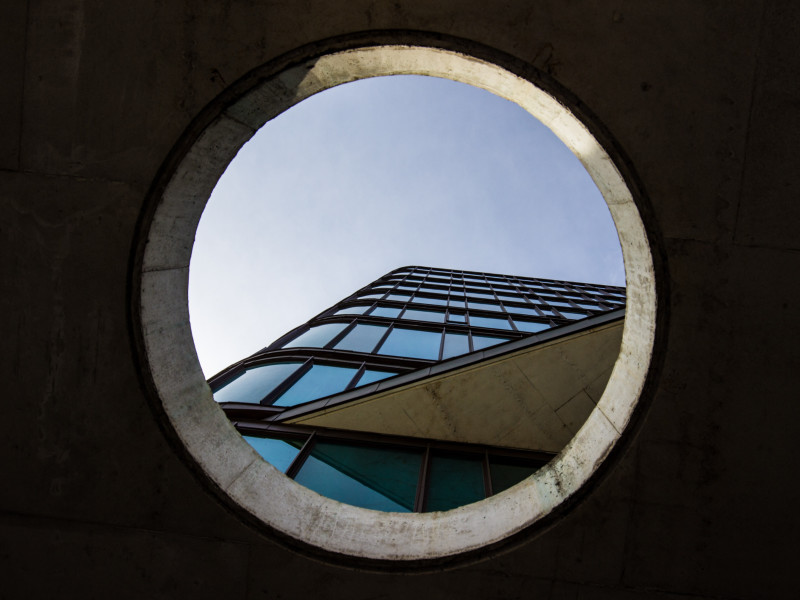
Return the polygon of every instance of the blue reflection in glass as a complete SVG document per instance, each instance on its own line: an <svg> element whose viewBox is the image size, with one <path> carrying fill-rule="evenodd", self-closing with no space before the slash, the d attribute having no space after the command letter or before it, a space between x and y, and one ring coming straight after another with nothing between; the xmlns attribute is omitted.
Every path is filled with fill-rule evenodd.
<svg viewBox="0 0 800 600"><path fill-rule="evenodd" d="M402 318L407 319L432 322L443 322L445 314L444 312L415 309L407 309L403 314Z"/></svg>
<svg viewBox="0 0 800 600"><path fill-rule="evenodd" d="M535 309L527 307L522 307L512 306L506 305L506 310L510 313L524 314L534 316L539 316L539 313Z"/></svg>
<svg viewBox="0 0 800 600"><path fill-rule="evenodd" d="M396 318L399 314L402 309L400 308L381 306L377 306L370 314L370 316L375 316L392 318Z"/></svg>
<svg viewBox="0 0 800 600"><path fill-rule="evenodd" d="M394 372L382 371L366 369L359 380L356 385L358 387L396 375L397 373Z"/></svg>
<svg viewBox="0 0 800 600"><path fill-rule="evenodd" d="M295 347L323 347L329 342L349 324L346 323L329 323L314 327L282 346L288 348Z"/></svg>
<svg viewBox="0 0 800 600"><path fill-rule="evenodd" d="M548 324L537 322L514 319L514 322L519 331L530 332L534 333L536 332L545 330L550 328L550 325Z"/></svg>
<svg viewBox="0 0 800 600"><path fill-rule="evenodd" d="M444 306L447 305L447 299L431 298L416 296L412 301L414 303L421 303Z"/></svg>
<svg viewBox="0 0 800 600"><path fill-rule="evenodd" d="M483 327L495 329L511 329L511 326L507 319L503 319L470 315L470 325L477 327Z"/></svg>
<svg viewBox="0 0 800 600"><path fill-rule="evenodd" d="M242 436L265 460L274 466L279 470L285 473L288 468L299 452L304 440L296 439L291 439L265 438L250 436Z"/></svg>
<svg viewBox="0 0 800 600"><path fill-rule="evenodd" d="M370 307L367 305L362 305L358 306L353 306L344 308L337 311L333 314L339 315L340 314L362 314Z"/></svg>
<svg viewBox="0 0 800 600"><path fill-rule="evenodd" d="M444 343L442 359L446 359L452 357L468 353L469 349L468 334L450 333L446 333Z"/></svg>
<svg viewBox="0 0 800 600"><path fill-rule="evenodd" d="M477 309L493 311L502 311L502 309L499 305L479 302L469 301L469 308L473 309Z"/></svg>
<svg viewBox="0 0 800 600"><path fill-rule="evenodd" d="M380 339L389 327L381 325L370 325L359 323L340 341L334 347L335 349L371 353Z"/></svg>
<svg viewBox="0 0 800 600"><path fill-rule="evenodd" d="M476 335L472 335L473 346L473 350L479 350L500 344L501 343L509 341L508 339L495 337L483 336Z"/></svg>
<svg viewBox="0 0 800 600"><path fill-rule="evenodd" d="M562 310L558 311L565 317L570 319L577 320L582 319L588 316L585 314Z"/></svg>
<svg viewBox="0 0 800 600"><path fill-rule="evenodd" d="M314 400L343 391L353 378L358 369L314 364L315 365L273 403L274 406L294 406L306 402Z"/></svg>
<svg viewBox="0 0 800 600"><path fill-rule="evenodd" d="M438 359L442 332L433 332L400 328L394 328L378 351L381 354L401 356L434 360Z"/></svg>
<svg viewBox="0 0 800 600"><path fill-rule="evenodd" d="M273 363L249 368L235 379L214 392L214 399L218 402L241 402L258 404L276 387L299 368L302 363L298 362L288 362L286 363Z"/></svg>

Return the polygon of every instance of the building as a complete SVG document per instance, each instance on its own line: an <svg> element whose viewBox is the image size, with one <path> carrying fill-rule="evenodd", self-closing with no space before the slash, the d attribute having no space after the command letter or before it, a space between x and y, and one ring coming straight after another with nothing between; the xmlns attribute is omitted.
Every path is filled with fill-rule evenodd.
<svg viewBox="0 0 800 600"><path fill-rule="evenodd" d="M346 0L104 3L31 0L0 4L0 108L0 201L2 352L0 539L3 567L0 596L7 598L317 598L326 600L378 598L676 600L792 598L796 597L800 413L798 380L800 171L797 167L800 4L783 0L660 2L513 0L491 4L469 0ZM630 432L588 484L542 527L520 531L501 552L491 547L446 564L380 563L323 554L271 531L220 493L227 484L203 473L167 420L152 381L141 336L136 275L149 217L159 203L164 174L187 152L252 73L358 44L437 46L505 66L557 89L561 100L597 133L631 184L654 260L657 288L654 348ZM153 269L151 276L187 285L184 268ZM188 321L164 331L191 348ZM183 376L191 365L177 352L162 361ZM192 391L218 413L197 365L199 383ZM178 212L173 221L176 236L186 216ZM204 203L203 195L185 198L185 206ZM637 298L628 292L626 322ZM191 234L178 240L190 250Z"/></svg>
<svg viewBox="0 0 800 600"><path fill-rule="evenodd" d="M625 288L494 274L411 266L391 271L244 360L224 370L209 381L216 399L248 442L270 463L311 489L337 500L364 507L399 512L446 510L493 495L524 479L557 453L581 425L601 395L618 352L625 301ZM517 377L513 390L471 392L460 382L465 378L496 381L501 368L530 355L540 357L529 362L530 379L547 378L547 404L523 393L524 377ZM508 385L514 374L503 372L503 384Z"/></svg>

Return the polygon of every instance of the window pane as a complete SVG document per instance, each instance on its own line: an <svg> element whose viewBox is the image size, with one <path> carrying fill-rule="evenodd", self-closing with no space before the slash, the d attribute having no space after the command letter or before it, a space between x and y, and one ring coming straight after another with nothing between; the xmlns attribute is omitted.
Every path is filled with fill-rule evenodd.
<svg viewBox="0 0 800 600"><path fill-rule="evenodd" d="M450 312L448 315L448 321L458 323L466 323L466 316L461 313Z"/></svg>
<svg viewBox="0 0 800 600"><path fill-rule="evenodd" d="M483 499L485 495L483 479L482 460L481 456L469 457L451 456L432 454L429 471L429 486L426 497L425 508L426 512L451 509Z"/></svg>
<svg viewBox="0 0 800 600"><path fill-rule="evenodd" d="M297 482L327 497L356 506L382 511L409 512L413 510L422 455L421 450L367 447L328 442L317 442L295 478Z"/></svg>
<svg viewBox="0 0 800 600"><path fill-rule="evenodd" d="M511 329L511 326L507 319L503 319L470 315L470 325L478 327L483 327L495 329Z"/></svg>
<svg viewBox="0 0 800 600"><path fill-rule="evenodd" d="M244 373L214 392L214 399L218 402L241 402L258 404L263 399L276 387L294 372L303 363L297 362L275 363L248 368Z"/></svg>
<svg viewBox="0 0 800 600"><path fill-rule="evenodd" d="M430 298L416 296L411 302L418 303L423 303L427 304L440 305L444 306L448 304L446 299Z"/></svg>
<svg viewBox="0 0 800 600"><path fill-rule="evenodd" d="M298 347L323 347L335 337L339 333L349 325L346 323L330 323L313 327L304 333L284 345L285 348Z"/></svg>
<svg viewBox="0 0 800 600"><path fill-rule="evenodd" d="M410 294L403 294L395 293L393 294L389 294L386 298L387 300L391 300L395 301L404 302L408 301L410 297Z"/></svg>
<svg viewBox="0 0 800 600"><path fill-rule="evenodd" d="M506 305L506 310L511 313L526 314L526 315L539 316L539 313L535 309L527 307L522 307L510 306Z"/></svg>
<svg viewBox="0 0 800 600"><path fill-rule="evenodd" d="M320 365L315 365L273 403L274 406L292 406L317 399L343 391L359 369Z"/></svg>
<svg viewBox="0 0 800 600"><path fill-rule="evenodd" d="M371 353L387 329L387 326L379 325L368 325L360 323L333 347L336 349Z"/></svg>
<svg viewBox="0 0 800 600"><path fill-rule="evenodd" d="M492 486L492 491L495 495L509 488L523 480L539 469L539 466L532 466L521 461L516 461L509 459L494 457L490 456L490 475Z"/></svg>
<svg viewBox="0 0 800 600"><path fill-rule="evenodd" d="M517 327L520 331L531 332L533 333L536 332L551 328L549 324L531 321L519 320L515 319L514 322Z"/></svg>
<svg viewBox="0 0 800 600"><path fill-rule="evenodd" d="M375 316L392 318L396 318L399 314L401 310L400 308L380 306L374 309L370 315L371 316Z"/></svg>
<svg viewBox="0 0 800 600"><path fill-rule="evenodd" d="M476 309L494 311L502 311L502 308L498 305L479 302L469 301L468 305L470 309Z"/></svg>
<svg viewBox="0 0 800 600"><path fill-rule="evenodd" d="M472 335L473 346L473 350L480 350L489 347L497 345L501 343L509 341L509 340L505 338L491 337L486 336Z"/></svg>
<svg viewBox="0 0 800 600"><path fill-rule="evenodd" d="M444 359L468 353L469 349L468 337L466 334L446 333L445 338L442 359Z"/></svg>
<svg viewBox="0 0 800 600"><path fill-rule="evenodd" d="M407 309L401 318L416 320L434 322L444 322L444 312L413 309Z"/></svg>
<svg viewBox="0 0 800 600"><path fill-rule="evenodd" d="M382 371L366 369L357 383L358 387L396 375L398 373L386 371Z"/></svg>
<svg viewBox="0 0 800 600"><path fill-rule="evenodd" d="M243 436L246 441L268 462L284 473L297 455L305 440L292 438L281 439L275 438L265 438L250 436Z"/></svg>
<svg viewBox="0 0 800 600"><path fill-rule="evenodd" d="M394 328L378 351L381 354L401 356L434 360L438 360L441 333L409 329Z"/></svg>
<svg viewBox="0 0 800 600"><path fill-rule="evenodd" d="M586 318L588 316L585 314L568 311L562 310L558 310L564 317L575 320Z"/></svg>
<svg viewBox="0 0 800 600"><path fill-rule="evenodd" d="M333 314L339 315L340 314L362 314L370 307L367 305L362 305L358 306L353 306L344 308L337 311Z"/></svg>
<svg viewBox="0 0 800 600"><path fill-rule="evenodd" d="M459 299L460 298L451 298L449 303L450 307L462 308L463 309L467 307L463 298Z"/></svg>

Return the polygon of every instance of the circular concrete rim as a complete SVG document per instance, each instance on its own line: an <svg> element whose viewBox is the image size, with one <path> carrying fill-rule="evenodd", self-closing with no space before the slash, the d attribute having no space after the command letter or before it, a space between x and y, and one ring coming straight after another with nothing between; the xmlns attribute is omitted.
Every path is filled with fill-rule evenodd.
<svg viewBox="0 0 800 600"><path fill-rule="evenodd" d="M655 340L656 290L653 262L643 223L622 175L593 135L565 106L529 81L495 65L460 53L431 47L379 45L328 53L287 69L257 85L218 115L203 131L169 177L148 230L140 275L140 318L146 358L158 396L176 434L204 473L237 505L279 533L331 553L381 561L423 561L449 557L497 543L544 518L577 492L599 467L626 428L644 386ZM581 160L608 204L620 238L627 279L627 310L620 353L602 398L579 432L554 460L525 481L494 497L442 513L405 514L378 512L343 504L319 495L289 479L265 462L239 435L214 401L199 364L191 334L187 297L189 264L196 227L213 187L241 146L269 119L315 93L356 79L397 74L415 74L447 78L485 89L520 105L552 130Z"/></svg>

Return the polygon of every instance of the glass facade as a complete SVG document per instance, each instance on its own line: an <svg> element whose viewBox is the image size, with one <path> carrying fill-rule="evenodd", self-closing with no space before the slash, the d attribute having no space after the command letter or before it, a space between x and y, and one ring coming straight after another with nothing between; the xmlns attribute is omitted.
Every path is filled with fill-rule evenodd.
<svg viewBox="0 0 800 600"><path fill-rule="evenodd" d="M414 372L443 361L530 336L624 307L624 289L608 286L410 266L388 273L252 356L210 379L213 394L245 438L269 463L307 487L336 500L370 509L399 512L448 510L502 491L531 475L549 458L536 453L501 448L455 445L435 440L396 440L377 431L372 433L322 430L290 424L289 417L324 409L329 403L363 399L364 392L351 390L379 382L378 392L393 384L391 378Z"/></svg>

